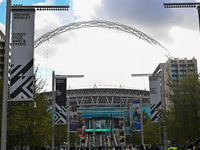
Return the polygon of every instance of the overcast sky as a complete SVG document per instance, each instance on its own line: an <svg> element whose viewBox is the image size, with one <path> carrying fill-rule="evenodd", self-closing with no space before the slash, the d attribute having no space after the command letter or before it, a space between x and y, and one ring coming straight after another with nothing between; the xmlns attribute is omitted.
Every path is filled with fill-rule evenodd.
<svg viewBox="0 0 200 150"><path fill-rule="evenodd" d="M165 63L168 58L165 56L168 52L158 47L149 44L133 35L113 29L93 28L81 28L75 30L66 32L50 39L35 49L35 65L39 67L39 76L45 80L47 80L45 89L51 90L51 81L52 71L55 70L56 74L84 74L84 79L68 79L68 84L67 88L87 88L92 87L96 84L99 87L118 87L138 89L148 89L148 77L138 78L133 78L130 74L139 73L152 73L159 63ZM83 21L98 20L103 20L123 24L141 31L148 35L160 43L168 49L173 57L185 58L192 59L194 56L197 60L200 60L199 26L197 8L164 8L163 3L180 2L185 2L178 0L90 0L16 0L12 0L12 4L35 5L70 5L69 11L43 11L37 11L35 18L35 39L54 29L67 24ZM6 0L0 0L0 28L5 34L5 14ZM199 2L197 1L190 1L191 2ZM199 70L199 62L198 67Z"/></svg>

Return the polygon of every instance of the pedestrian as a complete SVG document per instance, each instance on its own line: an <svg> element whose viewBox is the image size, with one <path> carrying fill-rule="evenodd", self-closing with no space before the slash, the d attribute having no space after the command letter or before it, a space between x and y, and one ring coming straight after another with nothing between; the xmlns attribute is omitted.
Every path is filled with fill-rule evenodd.
<svg viewBox="0 0 200 150"><path fill-rule="evenodd" d="M171 140L170 143L171 143L171 147L168 148L168 150L177 150L176 144L176 140Z"/></svg>
<svg viewBox="0 0 200 150"><path fill-rule="evenodd" d="M155 150L159 150L161 149L157 146L153 149Z"/></svg>
<svg viewBox="0 0 200 150"><path fill-rule="evenodd" d="M186 142L186 150L194 150L195 148L193 145L192 140L188 139Z"/></svg>
<svg viewBox="0 0 200 150"><path fill-rule="evenodd" d="M143 145L140 145L139 150L145 150Z"/></svg>
<svg viewBox="0 0 200 150"><path fill-rule="evenodd" d="M199 138L197 139L196 139L195 143L194 141L195 149L196 150L200 150L200 138Z"/></svg>
<svg viewBox="0 0 200 150"><path fill-rule="evenodd" d="M145 149L147 150L150 150L148 145L147 144Z"/></svg>

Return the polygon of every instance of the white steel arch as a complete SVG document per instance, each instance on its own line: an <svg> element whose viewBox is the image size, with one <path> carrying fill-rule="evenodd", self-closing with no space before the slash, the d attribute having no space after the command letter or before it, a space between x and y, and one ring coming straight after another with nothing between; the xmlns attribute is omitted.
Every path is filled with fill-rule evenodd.
<svg viewBox="0 0 200 150"><path fill-rule="evenodd" d="M135 36L139 38L152 45L158 46L162 48L163 49L168 52L167 56L170 56L170 53L168 49L164 47L164 46L148 35L143 32L129 26L123 24L107 21L95 20L97 21L86 21L73 23L62 26L50 31L47 33L38 38L34 41L34 48L38 47L38 46L51 38L56 36L62 33L73 30L81 28L97 27L104 28L115 29L121 31L126 32Z"/></svg>

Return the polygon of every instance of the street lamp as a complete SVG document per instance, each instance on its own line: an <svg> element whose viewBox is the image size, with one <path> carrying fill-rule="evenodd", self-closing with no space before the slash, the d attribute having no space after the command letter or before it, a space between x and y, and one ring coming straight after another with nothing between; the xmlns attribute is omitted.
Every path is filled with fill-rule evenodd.
<svg viewBox="0 0 200 150"><path fill-rule="evenodd" d="M6 148L7 130L7 111L8 93L8 82L9 64L9 57L10 33L10 24L11 12L12 8L16 8L20 9L27 8L26 6L19 5L11 6L11 0L7 0L6 11L6 29L5 33L6 37L5 42L5 56L4 67L3 84L3 94L2 111L2 118L1 135L1 150L5 150ZM69 8L69 6L49 6L46 10L56 10L54 9L63 10L68 10ZM45 6L31 6L31 8L40 8L36 10L38 10L41 8L46 8Z"/></svg>
<svg viewBox="0 0 200 150"><path fill-rule="evenodd" d="M161 94L162 98L161 96L162 109L166 110L164 109L166 109L165 99L164 92L165 94L164 83L164 70L162 69L160 69L160 75L158 75L158 71L156 74L132 74L131 73L132 77L136 77L151 76L156 76L154 77L159 76L161 80L161 84L160 82L161 86ZM167 148L167 139L166 126L164 126L164 146L166 150ZM142 98L140 97L141 100L140 100L142 103Z"/></svg>
<svg viewBox="0 0 200 150"><path fill-rule="evenodd" d="M2 111L2 119L1 136L1 149L4 150L6 149L7 130L7 108L8 92L8 74L9 54L10 35L10 14L11 0L7 0L6 17L6 32L5 49L5 56L4 67L3 88L3 94Z"/></svg>
<svg viewBox="0 0 200 150"><path fill-rule="evenodd" d="M52 137L52 150L54 149L54 121L55 123L54 117L55 101L55 94L54 85L55 79L66 79L66 83L67 82L67 78L82 78L85 76L83 75L55 75L54 71L53 70L53 74L52 81L53 79L52 89L53 95L52 93L53 98L52 107L52 126L53 130ZM69 133L70 129L69 122L70 111L69 110L70 105L69 101L70 101L69 97L67 94L68 106L68 118L67 116L68 122L67 120L68 124L68 150L69 150Z"/></svg>

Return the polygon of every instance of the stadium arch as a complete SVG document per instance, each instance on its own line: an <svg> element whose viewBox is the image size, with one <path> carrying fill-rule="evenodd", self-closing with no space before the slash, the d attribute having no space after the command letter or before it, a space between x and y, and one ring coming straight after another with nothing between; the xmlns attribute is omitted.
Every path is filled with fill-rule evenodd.
<svg viewBox="0 0 200 150"><path fill-rule="evenodd" d="M77 112L81 112L81 116L85 119L86 124L93 124L94 122L98 121L103 122L107 122L108 128L112 128L112 121L114 124L112 133L104 133L108 131L95 131L96 127L92 128L88 125L85 128L89 130L94 130L93 132L89 131L86 133L83 146L85 147L92 146L92 143L96 143L93 138L95 133L96 137L94 137L100 141L105 141L97 146L108 146L110 142L108 141L113 141L115 146L125 145L124 141L120 139L122 129L119 127L120 121L126 121L123 116L128 112L130 122L134 124L134 120L135 121L132 114L134 110L132 105L133 101L141 98L142 106L148 108L150 103L149 98L149 91L143 90L126 89L118 88L120 89L110 88L90 88L88 89L69 89L66 91L68 95L72 101L76 101L78 106ZM107 21L95 20L97 21L85 21L68 24L62 26L50 31L38 38L34 42L34 48L36 48L40 45L52 38L56 36L65 32L70 31L81 28L86 28L95 27L113 29L128 33L137 37L150 44L150 45L157 46L168 52L167 57L171 57L169 50L157 41L150 36L141 31L126 25L118 23ZM45 92L46 99L49 104L53 98L52 92ZM123 135L121 136L130 135L127 131L127 127L129 131L131 125L127 126L124 123ZM70 103L68 98L66 103ZM115 114L117 112L120 114Z"/></svg>
<svg viewBox="0 0 200 150"><path fill-rule="evenodd" d="M157 41L150 36L139 30L123 24L109 21L95 20L91 21L86 21L78 22L67 24L52 30L41 36L34 41L34 48L36 48L43 43L56 36L65 32L81 28L88 28L93 27L106 28L113 29L128 33L135 36L152 45L157 46L168 52L167 57L171 57L170 51L165 47Z"/></svg>

